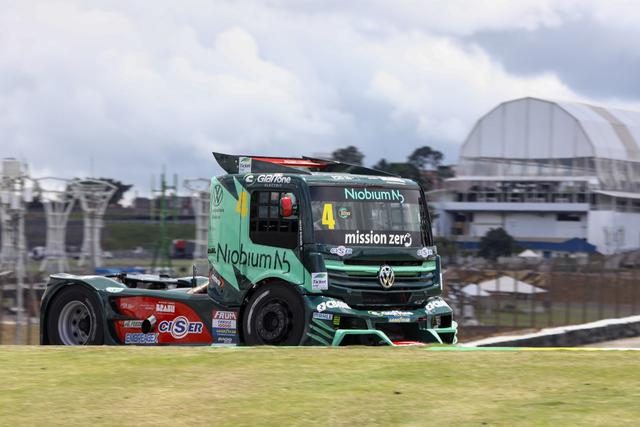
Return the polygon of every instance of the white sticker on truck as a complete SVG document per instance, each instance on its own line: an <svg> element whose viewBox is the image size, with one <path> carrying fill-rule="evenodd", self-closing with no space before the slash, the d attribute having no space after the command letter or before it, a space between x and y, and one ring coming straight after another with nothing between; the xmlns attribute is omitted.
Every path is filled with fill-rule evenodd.
<svg viewBox="0 0 640 427"><path fill-rule="evenodd" d="M316 291L327 290L328 288L328 273L324 272L317 272L312 273L312 290Z"/></svg>

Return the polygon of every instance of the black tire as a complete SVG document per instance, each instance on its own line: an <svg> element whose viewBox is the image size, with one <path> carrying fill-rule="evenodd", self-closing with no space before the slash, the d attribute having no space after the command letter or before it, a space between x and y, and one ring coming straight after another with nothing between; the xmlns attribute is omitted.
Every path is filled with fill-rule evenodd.
<svg viewBox="0 0 640 427"><path fill-rule="evenodd" d="M303 302L301 297L293 288L281 283L266 284L258 289L250 299L243 313L242 331L245 345L273 345L294 346L300 344L305 330L305 320Z"/></svg>
<svg viewBox="0 0 640 427"><path fill-rule="evenodd" d="M48 342L53 345L100 345L104 343L104 321L102 317L98 298L94 292L82 286L70 286L62 290L55 296L48 310L46 323Z"/></svg>

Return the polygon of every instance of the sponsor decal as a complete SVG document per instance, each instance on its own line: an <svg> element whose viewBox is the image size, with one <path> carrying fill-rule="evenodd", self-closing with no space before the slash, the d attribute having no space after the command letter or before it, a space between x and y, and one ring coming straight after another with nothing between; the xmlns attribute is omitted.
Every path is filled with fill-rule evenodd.
<svg viewBox="0 0 640 427"><path fill-rule="evenodd" d="M235 330L237 326L237 312L231 311L213 311L212 316L212 328L234 329Z"/></svg>
<svg viewBox="0 0 640 427"><path fill-rule="evenodd" d="M175 305L172 303L157 303L156 306L155 311L159 313L175 313Z"/></svg>
<svg viewBox="0 0 640 427"><path fill-rule="evenodd" d="M154 344L158 343L158 333L125 333L125 344Z"/></svg>
<svg viewBox="0 0 640 427"><path fill-rule="evenodd" d="M230 263L237 266L242 265L261 269L283 271L287 273L291 272L291 265L287 258L287 253L283 251L274 250L273 253L257 253L244 250L244 244L240 244L240 250L229 248L226 242L223 247L219 242L216 249L210 249L211 253L216 256L216 262Z"/></svg>
<svg viewBox="0 0 640 427"><path fill-rule="evenodd" d="M355 233L345 233L345 244L366 245L390 245L410 247L412 244L412 237L411 233L381 233L372 231L366 232L361 232L357 229Z"/></svg>
<svg viewBox="0 0 640 427"><path fill-rule="evenodd" d="M223 198L223 190L221 185L217 183L214 187L213 196L213 201L215 206L219 206L222 202Z"/></svg>
<svg viewBox="0 0 640 427"><path fill-rule="evenodd" d="M251 173L252 160L251 157L240 157L238 163L238 173L240 174Z"/></svg>
<svg viewBox="0 0 640 427"><path fill-rule="evenodd" d="M344 207L340 207L338 210L338 214L340 218L344 219L348 219L350 218L352 214L350 210L348 208Z"/></svg>
<svg viewBox="0 0 640 427"><path fill-rule="evenodd" d="M346 255L350 255L353 253L353 249L340 245L342 246L335 247L330 249L330 253L341 257Z"/></svg>
<svg viewBox="0 0 640 427"><path fill-rule="evenodd" d="M372 200L381 201L395 201L403 203L405 199L400 190L388 189L390 190L370 190L366 188L362 189L352 188L344 188L344 196L346 200L363 200L368 201Z"/></svg>
<svg viewBox="0 0 640 427"><path fill-rule="evenodd" d="M323 290L327 290L328 288L328 273L324 272L315 272L313 273L312 274L312 290L320 291Z"/></svg>
<svg viewBox="0 0 640 427"><path fill-rule="evenodd" d="M234 311L222 311L214 310L212 313L212 325L213 343L224 344L232 344L237 343L237 321L238 313Z"/></svg>
<svg viewBox="0 0 640 427"><path fill-rule="evenodd" d="M321 313L328 309L350 309L350 307L344 302L340 300L328 300L317 305L316 310L317 312Z"/></svg>
<svg viewBox="0 0 640 427"><path fill-rule="evenodd" d="M389 323L410 323L411 321L411 319L406 317L392 317L388 318L388 320Z"/></svg>
<svg viewBox="0 0 640 427"><path fill-rule="evenodd" d="M434 255L436 253L433 247L423 247L417 251L417 255L424 258L427 258Z"/></svg>
<svg viewBox="0 0 640 427"><path fill-rule="evenodd" d="M329 321L333 320L333 314L329 313L325 313L313 312L313 317L314 319L325 320Z"/></svg>
<svg viewBox="0 0 640 427"><path fill-rule="evenodd" d="M380 267L378 274L378 278L380 283L383 288L387 289L393 286L395 279L394 270L388 265L384 265Z"/></svg>
<svg viewBox="0 0 640 427"><path fill-rule="evenodd" d="M112 293L118 293L122 292L125 288L115 287L107 287L106 290L107 292Z"/></svg>
<svg viewBox="0 0 640 427"><path fill-rule="evenodd" d="M404 311L393 310L389 311L368 311L368 315L369 314L373 316L383 317L400 316L412 316L414 312Z"/></svg>
<svg viewBox="0 0 640 427"><path fill-rule="evenodd" d="M143 321L141 320L127 320L123 322L123 326L124 328L133 329L140 329Z"/></svg>
<svg viewBox="0 0 640 427"><path fill-rule="evenodd" d="M441 299L433 299L426 304L425 309L426 311L430 312L437 308L439 308L444 307L449 308L448 304L443 300Z"/></svg>
<svg viewBox="0 0 640 427"><path fill-rule="evenodd" d="M189 334L198 334L202 333L203 327L203 322L191 322L184 316L180 316L170 321L165 320L161 322L158 327L158 331L162 333L170 333L173 338L177 339L181 339L185 337Z"/></svg>
<svg viewBox="0 0 640 427"><path fill-rule="evenodd" d="M247 176L244 181L250 184L254 182L265 184L291 184L291 177L285 176L281 173L275 173L273 174L260 174L255 177L250 175L252 177Z"/></svg>

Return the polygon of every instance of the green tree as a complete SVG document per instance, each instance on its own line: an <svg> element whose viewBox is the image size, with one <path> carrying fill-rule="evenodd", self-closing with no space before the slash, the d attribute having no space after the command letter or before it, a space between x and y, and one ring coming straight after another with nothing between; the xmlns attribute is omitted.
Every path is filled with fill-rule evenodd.
<svg viewBox="0 0 640 427"><path fill-rule="evenodd" d="M98 178L99 180L109 182L117 187L116 191L108 204L112 205L116 205L120 204L120 203L123 198L125 193L129 191L134 185L123 184L121 181L109 178Z"/></svg>
<svg viewBox="0 0 640 427"><path fill-rule="evenodd" d="M336 150L332 154L333 161L334 160L350 164L362 166L362 162L364 158L364 154L361 153L357 147L353 146L348 146L348 147Z"/></svg>
<svg viewBox="0 0 640 427"><path fill-rule="evenodd" d="M424 146L416 149L408 158L408 162L415 166L418 170L434 170L438 168L443 159L443 155L439 150L435 150L428 146Z"/></svg>
<svg viewBox="0 0 640 427"><path fill-rule="evenodd" d="M491 229L480 239L478 255L486 259L489 259L494 261L501 256L509 256L518 250L519 248L514 238L501 228Z"/></svg>

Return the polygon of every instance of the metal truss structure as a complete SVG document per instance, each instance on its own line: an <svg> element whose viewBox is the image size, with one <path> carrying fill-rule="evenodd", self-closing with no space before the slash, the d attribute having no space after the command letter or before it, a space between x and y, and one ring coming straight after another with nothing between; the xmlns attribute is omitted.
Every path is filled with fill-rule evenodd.
<svg viewBox="0 0 640 427"><path fill-rule="evenodd" d="M103 219L107 206L117 189L115 185L105 181L87 178L73 180L70 185L71 190L75 198L79 201L84 213L84 225L83 242L79 261L79 265L83 265L88 257L92 269L102 266L103 260L103 253L101 245L101 231L104 225Z"/></svg>
<svg viewBox="0 0 640 427"><path fill-rule="evenodd" d="M47 227L46 236L46 244L44 256L40 267L40 271L63 272L69 271L69 266L66 254L66 232L69 215L74 206L75 200L74 194L70 185L71 181L66 179L46 177L36 180L40 198L45 210Z"/></svg>
<svg viewBox="0 0 640 427"><path fill-rule="evenodd" d="M198 179L186 179L183 184L191 193L191 203L195 218L196 229L195 246L193 255L194 259L207 259L209 218L210 198L210 180L200 178Z"/></svg>
<svg viewBox="0 0 640 427"><path fill-rule="evenodd" d="M17 160L9 158L2 160L2 173L0 177L0 221L2 229L2 245L0 255L0 267L14 272L16 279L16 305L17 323L20 325L24 324L25 317L24 308L24 295L26 268L27 249L24 226L24 221L26 210L26 205L33 200L34 182L28 176L27 166ZM22 328L16 328L16 343L22 342Z"/></svg>

